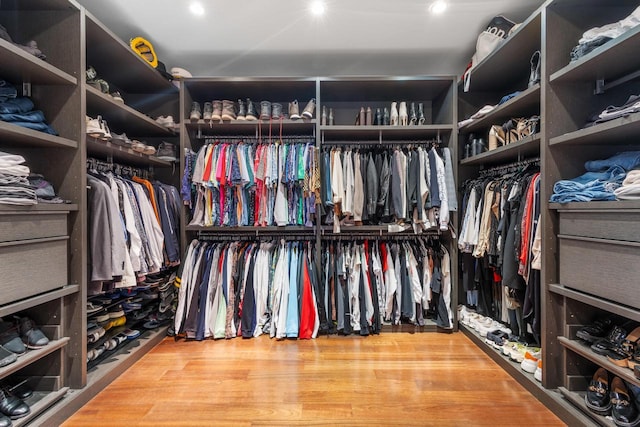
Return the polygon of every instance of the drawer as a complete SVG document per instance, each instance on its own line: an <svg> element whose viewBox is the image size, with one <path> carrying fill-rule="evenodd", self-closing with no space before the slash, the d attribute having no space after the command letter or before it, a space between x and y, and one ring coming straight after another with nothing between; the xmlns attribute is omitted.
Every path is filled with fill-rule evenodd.
<svg viewBox="0 0 640 427"><path fill-rule="evenodd" d="M0 213L0 242L34 239L64 236L68 235L67 228L67 214L59 212L35 212L31 213Z"/></svg>
<svg viewBox="0 0 640 427"><path fill-rule="evenodd" d="M640 274L640 243L578 237L559 235L559 268L560 284L587 293L623 304L635 308L640 308L640 289L637 285Z"/></svg>
<svg viewBox="0 0 640 427"><path fill-rule="evenodd" d="M589 237L614 240L640 242L640 211L636 210L628 211L620 210L616 211L596 210L592 211L586 210L568 210L559 212L559 234L563 235Z"/></svg>
<svg viewBox="0 0 640 427"><path fill-rule="evenodd" d="M20 241L0 244L0 305L5 304L29 297L64 286L68 284L68 237L56 237L27 241Z"/></svg>

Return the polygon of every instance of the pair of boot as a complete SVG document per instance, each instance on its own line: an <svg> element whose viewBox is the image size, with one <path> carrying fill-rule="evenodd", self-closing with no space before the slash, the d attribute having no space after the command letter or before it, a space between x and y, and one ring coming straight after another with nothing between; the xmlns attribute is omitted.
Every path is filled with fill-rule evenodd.
<svg viewBox="0 0 640 427"><path fill-rule="evenodd" d="M245 117L239 118L235 108L234 102L229 100L224 100L222 101L217 100L210 102L204 102L204 110L201 110L199 102L193 102L191 111L189 116L191 120L198 120L202 119L207 120L214 120L218 121L223 120L245 120Z"/></svg>
<svg viewBox="0 0 640 427"><path fill-rule="evenodd" d="M426 120L425 117L423 103L418 103L418 108L416 111L416 103L411 102L409 112L407 109L407 103L403 101L398 106L398 102L392 102L390 116L390 125L393 126L423 125Z"/></svg>
<svg viewBox="0 0 640 427"><path fill-rule="evenodd" d="M262 101L260 104L260 112L259 116L255 104L247 97L246 102L241 99L237 101L238 109L234 102L229 100L206 102L202 111L198 102L193 102L190 117L191 120L201 120L226 121L237 120L244 121L267 120L272 119L277 120L284 118L283 105L279 103L272 103L269 101ZM289 118L293 120L304 118L312 119L315 108L315 99L311 99L307 104L301 115L299 112L298 100L289 103Z"/></svg>

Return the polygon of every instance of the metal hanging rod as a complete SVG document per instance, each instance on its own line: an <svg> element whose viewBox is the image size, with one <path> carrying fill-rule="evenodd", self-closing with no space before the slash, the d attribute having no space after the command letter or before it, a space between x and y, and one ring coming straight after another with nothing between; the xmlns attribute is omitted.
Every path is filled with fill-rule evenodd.
<svg viewBox="0 0 640 427"><path fill-rule="evenodd" d="M253 135L219 135L211 136L203 135L195 138L197 140L206 140L221 141L230 142L227 140L233 139L247 141L259 141L260 138ZM312 141L316 138L312 135L287 135L280 138L279 136L275 136L271 137L271 141L286 140L307 140ZM263 136L262 140L264 141L270 138Z"/></svg>
<svg viewBox="0 0 640 427"><path fill-rule="evenodd" d="M86 161L86 165L87 169L95 170L99 172L103 172L110 171L117 175L126 176L140 176L147 179L152 175L153 171L151 166L149 170L112 162L114 161L110 158L106 161L88 157Z"/></svg>
<svg viewBox="0 0 640 427"><path fill-rule="evenodd" d="M532 164L539 164L541 158L537 157L536 158L532 158L518 161L489 168L480 170L480 176L484 176L506 171L510 169L515 169Z"/></svg>

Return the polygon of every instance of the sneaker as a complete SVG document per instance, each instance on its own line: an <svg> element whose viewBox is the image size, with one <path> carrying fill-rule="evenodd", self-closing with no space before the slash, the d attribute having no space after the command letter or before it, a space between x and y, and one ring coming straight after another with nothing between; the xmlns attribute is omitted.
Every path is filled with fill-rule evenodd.
<svg viewBox="0 0 640 427"><path fill-rule="evenodd" d="M203 110L203 119L206 120L211 120L213 111L213 107L211 102L205 102Z"/></svg>
<svg viewBox="0 0 640 427"><path fill-rule="evenodd" d="M193 120L200 120L202 117L200 105L197 101L192 103L192 108L190 114L190 119Z"/></svg>
<svg viewBox="0 0 640 427"><path fill-rule="evenodd" d="M218 121L222 120L223 103L220 101L215 100L212 102L212 106L213 110L212 113L211 120Z"/></svg>
<svg viewBox="0 0 640 427"><path fill-rule="evenodd" d="M101 127L103 131L103 135L99 138L105 141L111 141L112 137L112 135L107 124L106 120L102 119L102 117L98 115L98 119L100 123Z"/></svg>
<svg viewBox="0 0 640 427"><path fill-rule="evenodd" d="M150 156L154 155L156 152L157 151L156 148L150 145L145 145L143 150L143 154Z"/></svg>
<svg viewBox="0 0 640 427"><path fill-rule="evenodd" d="M300 114L299 113L299 105L297 100L295 100L289 103L289 118L292 120L297 120L301 118Z"/></svg>
<svg viewBox="0 0 640 427"><path fill-rule="evenodd" d="M87 302L87 314L90 315L95 313L101 310L102 308L102 306L95 304L92 302Z"/></svg>
<svg viewBox="0 0 640 427"><path fill-rule="evenodd" d="M110 318L108 313L103 313L94 317L93 320L99 323L102 323L108 321Z"/></svg>
<svg viewBox="0 0 640 427"><path fill-rule="evenodd" d="M8 365L17 361L18 357L15 353L12 352L0 345L0 367L3 367Z"/></svg>
<svg viewBox="0 0 640 427"><path fill-rule="evenodd" d="M524 354L524 358L521 363L521 369L526 372L533 374L537 368L539 357L540 359L540 351L537 352L529 350Z"/></svg>
<svg viewBox="0 0 640 427"><path fill-rule="evenodd" d="M257 111L254 104L249 97L246 100L246 113L245 117L247 121L255 121L259 118L258 117Z"/></svg>
<svg viewBox="0 0 640 427"><path fill-rule="evenodd" d="M283 118L283 109L282 104L278 103L272 103L272 114L271 118L274 120L278 120L282 118Z"/></svg>
<svg viewBox="0 0 640 427"><path fill-rule="evenodd" d="M164 126L168 128L174 128L176 125L172 116L170 115L168 116L160 116L156 119L156 123L157 123L162 126Z"/></svg>
<svg viewBox="0 0 640 427"><path fill-rule="evenodd" d="M541 382L542 380L542 359L539 359L538 362L537 367L534 373L534 377L537 381Z"/></svg>
<svg viewBox="0 0 640 427"><path fill-rule="evenodd" d="M235 120L237 116L236 117L235 106L233 102L234 101L225 100L223 101L222 102L222 110L221 119L224 120L230 121L231 120Z"/></svg>
<svg viewBox="0 0 640 427"><path fill-rule="evenodd" d="M125 313L121 305L115 305L117 306L110 308L108 314L110 319L116 319L122 317Z"/></svg>
<svg viewBox="0 0 640 427"><path fill-rule="evenodd" d="M174 162L178 160L176 156L176 149L175 145L164 141L158 146L156 157L161 160L170 161Z"/></svg>
<svg viewBox="0 0 640 427"><path fill-rule="evenodd" d="M98 326L95 326L87 331L87 342L90 343L94 343L104 336L106 331L102 327Z"/></svg>
<svg viewBox="0 0 640 427"><path fill-rule="evenodd" d="M271 102L267 101L261 101L260 106L260 117L259 115L260 120L269 120L271 117Z"/></svg>
<svg viewBox="0 0 640 427"><path fill-rule="evenodd" d="M144 153L145 150L147 146L143 143L137 140L133 140L131 146L131 148L135 151L139 153Z"/></svg>
<svg viewBox="0 0 640 427"><path fill-rule="evenodd" d="M88 67L85 73L87 83L88 82L94 81L97 77L97 73L95 69L92 66L88 66Z"/></svg>
<svg viewBox="0 0 640 427"><path fill-rule="evenodd" d="M110 94L112 98L116 101L123 103L124 103L124 101L119 91L115 91Z"/></svg>
<svg viewBox="0 0 640 427"><path fill-rule="evenodd" d="M315 108L315 98L312 98L307 104L305 108L302 113L302 117L310 119L314 117L313 116Z"/></svg>
<svg viewBox="0 0 640 427"><path fill-rule="evenodd" d="M104 131L100 123L100 119L94 119L86 115L86 134L94 138L99 139L104 136Z"/></svg>
<svg viewBox="0 0 640 427"><path fill-rule="evenodd" d="M20 333L21 337L27 348L32 349L37 349L41 348L45 346L49 343L49 340L40 329L37 328L35 324L29 317L23 317L18 319L18 326Z"/></svg>
<svg viewBox="0 0 640 427"><path fill-rule="evenodd" d="M26 348L18 333L17 328L11 323L0 320L0 346L18 355L24 354L26 352Z"/></svg>
<svg viewBox="0 0 640 427"><path fill-rule="evenodd" d="M119 134L113 132L111 138L111 142L114 144L121 146L128 147L132 147L132 141L127 137L125 133Z"/></svg>

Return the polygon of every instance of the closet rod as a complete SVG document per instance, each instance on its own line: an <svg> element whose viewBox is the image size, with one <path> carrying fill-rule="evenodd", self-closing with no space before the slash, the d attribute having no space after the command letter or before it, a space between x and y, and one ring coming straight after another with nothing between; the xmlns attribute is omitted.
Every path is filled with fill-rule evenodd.
<svg viewBox="0 0 640 427"><path fill-rule="evenodd" d="M437 146L441 145L441 141L435 140L413 140L391 141L374 142L366 141L368 142L352 141L335 141L323 142L323 147L332 147L353 146L359 148L363 148L368 147L375 148L389 146L401 146L405 147L413 145L430 145Z"/></svg>
<svg viewBox="0 0 640 427"><path fill-rule="evenodd" d="M286 235L260 235L262 236L251 235L199 235L197 240L202 241L222 242L235 241L247 241L254 242L261 241L259 242L270 241L279 241L283 240L288 241L315 241L316 239L315 235L300 235L288 234Z"/></svg>
<svg viewBox="0 0 640 427"><path fill-rule="evenodd" d="M224 141L230 139L236 139L245 141L258 141L261 139L253 135L211 135L213 136L202 135L195 138L197 140L209 140ZM273 136L270 138L272 141L283 140L305 140L314 141L314 135L286 135L281 138L278 136ZM263 137L262 140L264 141L270 139L267 137Z"/></svg>
<svg viewBox="0 0 640 427"><path fill-rule="evenodd" d="M515 162L500 165L485 169L479 170L480 176L487 175L492 173L499 172L516 167L514 168L525 166L532 164L540 163L540 158L538 157L522 160Z"/></svg>
<svg viewBox="0 0 640 427"><path fill-rule="evenodd" d="M134 176L139 176L148 179L152 175L152 171L127 165L123 165L112 161L105 161L89 157L86 160L86 168L102 172L103 171L110 171L117 175Z"/></svg>
<svg viewBox="0 0 640 427"><path fill-rule="evenodd" d="M390 234L386 235L372 234L367 233L359 234L346 234L342 235L338 234L324 234L321 239L324 240L340 241L344 240L345 242L357 240L406 240L413 241L421 239L424 240L433 240L440 241L440 235L433 232L435 234L427 234L397 235Z"/></svg>

